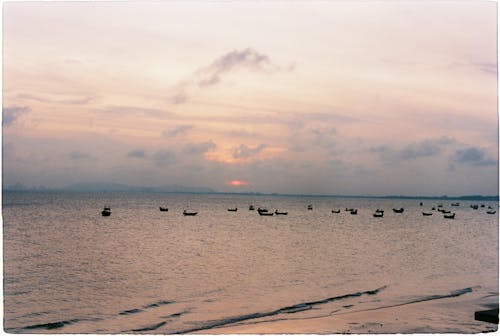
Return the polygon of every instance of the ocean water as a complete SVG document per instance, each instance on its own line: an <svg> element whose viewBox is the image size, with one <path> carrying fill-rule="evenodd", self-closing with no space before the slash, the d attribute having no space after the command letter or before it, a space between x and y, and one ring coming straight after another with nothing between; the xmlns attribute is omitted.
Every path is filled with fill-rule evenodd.
<svg viewBox="0 0 500 336"><path fill-rule="evenodd" d="M460 207L450 207L451 201L418 200L357 198L129 193L111 193L3 192L4 330L13 333L142 333L163 334L223 331L225 326L288 319L307 318L356 310L364 310L429 301L444 302L449 298L470 297L478 311L498 300L498 216L486 214L488 205L498 211L497 202L460 201ZM491 324L474 320L472 310L470 320L451 319L443 324L443 316L455 316L454 305L442 306L434 320L426 319L424 332L477 332L493 330ZM249 204L288 211L288 216L259 216L257 212L248 210ZM438 211L426 218L421 213L438 204L456 213L455 220L445 219ZM111 217L102 217L100 212L105 204L113 210ZM185 207L199 212L196 217L183 217ZM384 218L374 218L372 214L377 207L385 210ZM357 216L343 210L348 207L358 208ZM469 204L485 204L484 208L473 210ZM404 213L396 214L390 209L405 207ZM169 207L169 212L159 212L159 206ZM238 207L238 212L227 212L229 207ZM341 208L341 214L331 213L333 208ZM306 210L309 203L315 209Z"/></svg>

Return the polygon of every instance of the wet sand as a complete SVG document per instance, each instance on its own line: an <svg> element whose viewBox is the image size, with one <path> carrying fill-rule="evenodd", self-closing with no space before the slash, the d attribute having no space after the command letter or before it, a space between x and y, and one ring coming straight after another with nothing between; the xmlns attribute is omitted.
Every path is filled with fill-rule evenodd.
<svg viewBox="0 0 500 336"><path fill-rule="evenodd" d="M463 297L449 298L427 302L420 302L402 305L365 310L351 311L339 313L332 312L316 316L306 313L304 317L292 313L290 317L282 318L265 318L253 320L211 329L209 334L288 334L297 333L301 334L370 333L462 333L495 332L499 327L495 324L474 320L474 312L495 303L495 298L477 297ZM198 333L208 333L204 330Z"/></svg>

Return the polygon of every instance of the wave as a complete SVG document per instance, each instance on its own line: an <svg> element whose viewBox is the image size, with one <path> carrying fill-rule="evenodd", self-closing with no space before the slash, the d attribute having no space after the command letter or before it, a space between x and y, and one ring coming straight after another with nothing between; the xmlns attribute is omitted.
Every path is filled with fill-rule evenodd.
<svg viewBox="0 0 500 336"><path fill-rule="evenodd" d="M159 307L165 305L172 304L176 302L174 301L170 301L162 300L157 302L149 304L148 304L140 308L136 308L128 310L123 311L118 314L120 315L127 315L139 313L145 311L143 310Z"/></svg>
<svg viewBox="0 0 500 336"><path fill-rule="evenodd" d="M162 300L155 303L149 304L143 307L145 309L147 309L157 307L164 305L166 305L171 304L176 302L174 301L168 301Z"/></svg>
<svg viewBox="0 0 500 336"><path fill-rule="evenodd" d="M96 318L90 318L88 319L75 319L53 322L41 324L32 325L23 327L22 329L44 329L48 330L57 329L64 327L64 326L84 321L98 321L102 319Z"/></svg>
<svg viewBox="0 0 500 336"><path fill-rule="evenodd" d="M434 300L456 297L469 293L473 291L473 287L468 287L456 290L446 294L438 295L431 295L414 298L415 299L405 302L391 305L372 308L366 309L361 311L369 311L382 309L395 307L407 305L417 303ZM345 314L347 313L340 313Z"/></svg>
<svg viewBox="0 0 500 336"><path fill-rule="evenodd" d="M210 323L194 328L175 332L172 334L186 334L198 331L207 330L240 322L253 319L278 315L281 314L290 314L300 312L306 310L311 309L316 305L322 305L334 301L341 300L353 297L358 297L364 295L373 295L377 294L388 286L384 286L373 290L351 293L339 296L331 297L325 299L297 304L280 308L269 312L260 312L233 317L214 321Z"/></svg>
<svg viewBox="0 0 500 336"><path fill-rule="evenodd" d="M119 313L119 315L127 315L139 313L143 311L143 310L136 308L134 309L126 310Z"/></svg>
<svg viewBox="0 0 500 336"><path fill-rule="evenodd" d="M133 329L129 331L133 332L137 332L152 331L157 329L166 324L166 322L164 321L157 324L138 329Z"/></svg>

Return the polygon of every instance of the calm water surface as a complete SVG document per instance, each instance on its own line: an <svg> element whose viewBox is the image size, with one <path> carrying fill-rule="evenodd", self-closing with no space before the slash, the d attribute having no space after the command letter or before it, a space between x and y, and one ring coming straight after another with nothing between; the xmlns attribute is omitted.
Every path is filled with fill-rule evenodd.
<svg viewBox="0 0 500 336"><path fill-rule="evenodd" d="M476 298L498 298L498 216L485 214L488 206L498 211L497 202L480 202L487 207L474 210L469 207L474 201L461 202L460 207L450 207L451 201L424 200L424 207L419 206L419 200L219 195L117 193L51 193L5 192L3 196L4 290L4 327L7 332L24 333L171 333L201 331L208 334L213 327L248 322L260 318L281 319L323 315L335 311L372 308L466 295ZM444 331L473 332L489 330L485 323L472 321L456 322ZM288 211L288 216L265 217L247 209L249 204ZM444 219L440 212L425 218L421 213L440 203L457 214L454 220ZM182 212L186 207L200 212L196 217L183 217ZM102 217L99 212L105 204L112 207L111 217ZM371 215L377 207L385 210L384 218L375 218ZM343 210L347 207L359 208L357 216ZM392 213L393 207L405 207L404 214ZM168 206L169 212L160 212L158 206ZM341 214L331 214L332 208L341 208ZM226 208L238 206L238 212L228 212ZM307 204L313 204L315 210L307 211ZM428 326L432 332L432 321L426 321Z"/></svg>

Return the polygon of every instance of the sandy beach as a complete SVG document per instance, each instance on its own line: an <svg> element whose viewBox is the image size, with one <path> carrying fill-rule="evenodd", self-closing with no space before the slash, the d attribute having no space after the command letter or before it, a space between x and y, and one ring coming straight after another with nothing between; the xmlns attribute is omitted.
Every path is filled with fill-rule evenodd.
<svg viewBox="0 0 500 336"><path fill-rule="evenodd" d="M389 333L472 333L497 331L497 324L475 321L473 312L490 308L495 305L495 297L480 297L470 294L462 297L450 298L393 306L383 307L367 310L354 310L350 312L337 313L333 312L328 315L318 316L291 316L287 318L267 318L251 320L223 327L211 329L210 334L324 334L351 333L355 334L372 333L380 334Z"/></svg>

